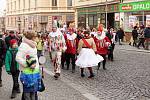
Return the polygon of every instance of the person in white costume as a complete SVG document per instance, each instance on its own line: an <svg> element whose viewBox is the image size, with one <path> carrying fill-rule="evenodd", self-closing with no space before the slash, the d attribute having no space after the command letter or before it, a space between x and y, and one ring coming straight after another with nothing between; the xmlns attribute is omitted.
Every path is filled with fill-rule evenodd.
<svg viewBox="0 0 150 100"><path fill-rule="evenodd" d="M93 78L94 76L92 68L93 66L97 66L99 62L103 61L103 57L99 56L101 55L96 55L95 52L97 51L95 43L93 38L90 37L90 33L87 31L85 31L84 34L84 38L79 41L78 50L79 55L78 56L76 61L76 65L79 66L80 66L81 70L81 77L82 77L86 76L84 74L84 68L88 68L89 72L90 72L90 76L87 78Z"/></svg>
<svg viewBox="0 0 150 100"><path fill-rule="evenodd" d="M59 75L60 77L61 67L60 69L61 62L61 58L62 52L66 50L66 46L64 37L62 33L58 30L57 31L57 27L53 27L52 31L49 35L49 49L52 63L53 63L54 68L54 72L55 76L54 74L55 79L58 79Z"/></svg>

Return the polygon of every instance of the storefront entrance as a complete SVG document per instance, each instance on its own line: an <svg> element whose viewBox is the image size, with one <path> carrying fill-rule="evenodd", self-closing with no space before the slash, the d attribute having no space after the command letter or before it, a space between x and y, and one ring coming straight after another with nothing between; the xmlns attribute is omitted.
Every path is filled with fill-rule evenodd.
<svg viewBox="0 0 150 100"><path fill-rule="evenodd" d="M114 27L114 13L108 13L108 14L107 20L108 28L113 27Z"/></svg>

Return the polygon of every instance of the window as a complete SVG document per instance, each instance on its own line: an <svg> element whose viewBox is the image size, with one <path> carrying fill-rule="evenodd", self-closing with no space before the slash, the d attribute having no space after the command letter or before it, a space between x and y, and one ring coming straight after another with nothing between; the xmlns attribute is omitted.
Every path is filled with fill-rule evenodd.
<svg viewBox="0 0 150 100"><path fill-rule="evenodd" d="M52 0L52 6L57 6L57 0Z"/></svg>
<svg viewBox="0 0 150 100"><path fill-rule="evenodd" d="M30 0L29 1L29 10L30 8Z"/></svg>
<svg viewBox="0 0 150 100"><path fill-rule="evenodd" d="M67 0L67 6L72 6L72 0Z"/></svg>
<svg viewBox="0 0 150 100"><path fill-rule="evenodd" d="M37 8L37 0L35 0L35 8Z"/></svg>
<svg viewBox="0 0 150 100"><path fill-rule="evenodd" d="M18 0L18 5L20 11L20 0Z"/></svg>
<svg viewBox="0 0 150 100"><path fill-rule="evenodd" d="M23 0L23 7L25 10L25 0Z"/></svg>
<svg viewBox="0 0 150 100"><path fill-rule="evenodd" d="M14 10L16 10L16 2L15 0L14 5L15 6Z"/></svg>

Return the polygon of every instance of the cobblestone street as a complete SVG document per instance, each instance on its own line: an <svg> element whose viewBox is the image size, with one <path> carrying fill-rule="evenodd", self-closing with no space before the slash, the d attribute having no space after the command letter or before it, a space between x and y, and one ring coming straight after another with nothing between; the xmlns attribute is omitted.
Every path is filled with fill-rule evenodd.
<svg viewBox="0 0 150 100"><path fill-rule="evenodd" d="M115 51L115 55L114 62L108 61L107 64L107 70L105 71L101 68L97 71L95 66L94 68L95 78L93 79L88 79L87 77L83 78L80 77L80 74L79 67L76 67L76 72L74 73L71 72L71 65L69 71L64 69L62 72L61 78L58 80L54 80L52 72L53 70L52 66L51 66L49 61L47 61L47 63L44 69L45 73L44 72L45 76L44 80L46 87L46 91L42 93L39 93L39 100L150 100L150 58L149 60L150 54L148 53L128 50L128 48L132 49L134 48L125 45L121 45L126 47L123 47L117 45ZM8 75L3 71L3 86L0 90L1 95L0 96L0 100L9 100L9 97L11 93L12 81L11 77ZM20 93L15 100L20 100L21 96L21 94ZM86 72L86 76L90 75L89 74L87 69Z"/></svg>
<svg viewBox="0 0 150 100"><path fill-rule="evenodd" d="M96 66L95 68L95 72L96 76L94 80L91 80L86 77L87 78L80 78L80 74L79 69L80 68L76 67L76 73L74 74L71 73L71 69L70 71L64 70L62 70L62 78L66 80L64 81L70 83L73 83L79 86L85 91L95 96L101 100L149 100L150 96L150 72L150 58L149 60L150 55L147 51L147 53L141 52L136 51L135 48L125 45L119 46L118 44L116 47L115 53L115 57L114 62L112 62L108 61L107 65L107 69L109 70L103 71L105 70L101 69L98 71L96 70ZM51 72L52 70L52 68L50 66ZM88 74L88 71L85 73ZM50 69L49 68L47 65L48 69Z"/></svg>

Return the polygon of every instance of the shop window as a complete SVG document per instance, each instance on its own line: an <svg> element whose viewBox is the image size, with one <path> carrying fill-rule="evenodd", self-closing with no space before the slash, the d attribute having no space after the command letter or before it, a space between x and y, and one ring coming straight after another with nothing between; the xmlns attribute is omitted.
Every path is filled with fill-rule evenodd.
<svg viewBox="0 0 150 100"><path fill-rule="evenodd" d="M97 16L95 15L89 15L88 20L88 24L91 29L94 28L98 27L97 26Z"/></svg>

